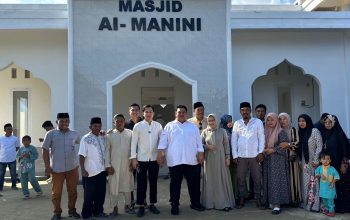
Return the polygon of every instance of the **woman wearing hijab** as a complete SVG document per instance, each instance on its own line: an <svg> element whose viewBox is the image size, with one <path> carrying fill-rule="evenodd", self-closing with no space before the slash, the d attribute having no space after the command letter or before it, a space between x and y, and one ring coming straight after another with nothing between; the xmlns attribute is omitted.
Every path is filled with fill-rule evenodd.
<svg viewBox="0 0 350 220"><path fill-rule="evenodd" d="M264 153L265 157L263 165L264 185L264 198L265 204L273 207L272 214L280 214L281 210L281 204L289 204L290 200L289 173L288 154L288 150L281 147L282 142L286 145L289 143L288 135L281 127L279 123L277 113L270 113L266 115L265 124L265 146Z"/></svg>
<svg viewBox="0 0 350 220"><path fill-rule="evenodd" d="M319 120L314 124L314 128L316 128L320 131L321 135L323 134L325 130L324 121L328 114L329 116L329 113L328 113L322 113L322 114ZM323 141L324 143L324 138ZM323 139L323 136L322 137Z"/></svg>
<svg viewBox="0 0 350 220"><path fill-rule="evenodd" d="M301 182L300 178L301 176L301 172L299 163L300 159L298 157L297 153L297 149L299 146L299 138L296 128L292 127L291 118L289 114L285 113L279 113L279 120L281 127L288 135L288 144L281 144L282 148L288 149L289 165L289 178L291 197L291 206L298 207L302 200L301 189Z"/></svg>
<svg viewBox="0 0 350 220"><path fill-rule="evenodd" d="M322 150L322 138L319 130L313 127L312 119L307 114L303 114L298 117L298 122L299 130L298 128L299 140L299 145L298 152L301 159L302 175L302 188L303 206L305 210L318 212L320 208L319 191L319 186L314 178L315 176L315 169L319 164L319 154Z"/></svg>
<svg viewBox="0 0 350 220"><path fill-rule="evenodd" d="M233 123L232 122L232 116L227 114L224 114L220 119L220 127L226 130L226 132L228 136L230 148L230 158L231 158L230 162L230 166L229 166L231 177L233 192L235 196L235 198L239 198L238 192L237 179L237 164L233 163L232 153L231 140Z"/></svg>
<svg viewBox="0 0 350 220"><path fill-rule="evenodd" d="M333 115L328 114L324 120L324 125L325 129L321 133L322 137L324 141L324 145L325 150L330 153L331 161L331 165L337 170L340 175L340 180L336 182L337 197L335 200L335 206L336 212L343 213L350 212L350 170L348 169L350 156L349 154L350 148L348 139L346 135L340 125L337 117Z"/></svg>
<svg viewBox="0 0 350 220"><path fill-rule="evenodd" d="M200 202L208 209L215 209L228 211L234 207L235 202L229 168L231 156L230 155L230 150L228 138L225 129L218 127L215 115L210 113L207 118L208 126L201 134L205 150L204 173L202 180L203 182L201 196L202 201Z"/></svg>

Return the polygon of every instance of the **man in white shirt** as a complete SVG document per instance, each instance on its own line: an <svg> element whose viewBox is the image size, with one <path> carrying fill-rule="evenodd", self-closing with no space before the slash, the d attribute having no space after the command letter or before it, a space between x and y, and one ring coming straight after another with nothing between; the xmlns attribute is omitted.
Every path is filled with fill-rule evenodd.
<svg viewBox="0 0 350 220"><path fill-rule="evenodd" d="M262 153L264 148L265 141L264 128L261 120L251 117L251 108L250 103L246 102L242 102L240 105L240 112L242 119L236 121L233 125L231 142L232 146L232 154L234 161L237 165L237 172L238 186L240 197L240 202L237 208L242 208L244 205L244 198L247 196L246 175L249 168L254 184L254 190L255 196L257 200L257 207L262 208L260 199L261 195L261 184L262 178L261 163L264 158Z"/></svg>
<svg viewBox="0 0 350 220"><path fill-rule="evenodd" d="M148 180L150 184L150 204L149 209L152 213L156 214L160 213L156 206L153 204L157 203L157 183L159 168L157 161L157 149L159 141L160 136L162 132L162 126L159 122L153 121L154 113L154 108L150 105L145 105L143 108L143 112L144 120L140 122L136 123L133 129L131 147L131 152L132 166L134 170L137 170L137 204L139 205L139 209L136 216L140 217L144 216L145 206L145 202L147 187L147 173L148 175Z"/></svg>
<svg viewBox="0 0 350 220"><path fill-rule="evenodd" d="M82 138L80 144L79 153L78 151L81 170L83 187L84 189L84 201L82 211L82 215L83 219L92 219L92 216L97 217L107 217L108 215L103 212L103 205L105 200L106 188L106 184L105 153L105 138L100 135L102 125L101 118L95 117L91 119L89 127L91 131Z"/></svg>
<svg viewBox="0 0 350 220"><path fill-rule="evenodd" d="M157 161L161 167L164 163L164 159L166 155L167 164L169 168L171 181L170 182L170 189L171 215L179 215L179 203L182 179L185 177L188 187L191 203L191 208L200 211L204 211L205 209L200 203L200 174L198 171L198 164L202 164L204 160L204 151L199 129L194 125L186 120L187 118L187 107L183 105L178 105L176 111L176 119L166 125L162 133L158 147Z"/></svg>
<svg viewBox="0 0 350 220"><path fill-rule="evenodd" d="M15 136L12 135L13 129L11 124L6 124L5 123L4 128L5 135L0 137L0 191L4 190L3 189L5 173L6 173L6 168L8 165L10 172L12 185L12 189L17 190L16 184L17 180L16 173L16 151L19 149L20 145L19 139Z"/></svg>

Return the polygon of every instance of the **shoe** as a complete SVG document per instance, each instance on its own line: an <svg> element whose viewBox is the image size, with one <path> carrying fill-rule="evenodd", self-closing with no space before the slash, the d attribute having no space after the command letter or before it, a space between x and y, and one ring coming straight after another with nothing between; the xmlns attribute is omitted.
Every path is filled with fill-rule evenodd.
<svg viewBox="0 0 350 220"><path fill-rule="evenodd" d="M128 206L125 206L125 213L133 215L136 214L135 210L130 206L126 205Z"/></svg>
<svg viewBox="0 0 350 220"><path fill-rule="evenodd" d="M75 211L73 211L69 213L69 217L76 219L80 219L81 218L80 214L79 214Z"/></svg>
<svg viewBox="0 0 350 220"><path fill-rule="evenodd" d="M171 215L179 215L179 206L177 205L171 205Z"/></svg>
<svg viewBox="0 0 350 220"><path fill-rule="evenodd" d="M274 208L271 213L275 215L277 215L281 213L281 209L279 208Z"/></svg>
<svg viewBox="0 0 350 220"><path fill-rule="evenodd" d="M143 207L139 207L137 214L137 217L143 217L145 213L145 207L141 206Z"/></svg>
<svg viewBox="0 0 350 220"><path fill-rule="evenodd" d="M118 207L116 207L118 206L114 207L113 211L109 214L109 217L113 218L117 216L118 216Z"/></svg>
<svg viewBox="0 0 350 220"><path fill-rule="evenodd" d="M51 219L52 220L60 220L61 218L61 214L54 214Z"/></svg>
<svg viewBox="0 0 350 220"><path fill-rule="evenodd" d="M24 195L23 198L23 200L27 200L31 197L28 195Z"/></svg>
<svg viewBox="0 0 350 220"><path fill-rule="evenodd" d="M198 203L199 204L192 204L191 203L190 208L195 210L198 211L204 211L205 209L205 208L202 204Z"/></svg>
<svg viewBox="0 0 350 220"><path fill-rule="evenodd" d="M335 217L335 212L328 212L326 215L330 217Z"/></svg>
<svg viewBox="0 0 350 220"><path fill-rule="evenodd" d="M94 217L99 218L108 218L109 216L109 215L103 212L101 213L97 214L99 215L94 215Z"/></svg>
<svg viewBox="0 0 350 220"><path fill-rule="evenodd" d="M152 203L149 207L149 211L153 213L154 214L160 214L160 212L157 207L153 204Z"/></svg>
<svg viewBox="0 0 350 220"><path fill-rule="evenodd" d="M237 209L240 209L244 207L244 199L245 198L241 197L238 205L237 204Z"/></svg>
<svg viewBox="0 0 350 220"><path fill-rule="evenodd" d="M35 196L40 197L43 195L43 192L37 192L37 195Z"/></svg>
<svg viewBox="0 0 350 220"><path fill-rule="evenodd" d="M18 190L17 186L10 187L13 189L11 190Z"/></svg>

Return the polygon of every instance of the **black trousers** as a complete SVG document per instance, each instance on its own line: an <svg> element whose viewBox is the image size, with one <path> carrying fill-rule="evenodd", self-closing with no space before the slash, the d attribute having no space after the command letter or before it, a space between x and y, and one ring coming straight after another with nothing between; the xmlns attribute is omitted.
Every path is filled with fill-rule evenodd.
<svg viewBox="0 0 350 220"><path fill-rule="evenodd" d="M181 184L184 176L186 180L188 187L188 191L190 196L190 200L191 204L195 205L200 204L200 166L196 165L190 165L183 164L175 166L169 168L171 181L170 179L170 201L172 205L177 206L179 205L180 196L181 188Z"/></svg>
<svg viewBox="0 0 350 220"><path fill-rule="evenodd" d="M159 170L159 166L157 162L158 161L148 161L146 162L138 161L139 165L139 170L137 174L137 204L140 205L144 205L146 197L147 187L147 173L148 175L148 179L150 187L150 204L158 203L157 202L157 183Z"/></svg>
<svg viewBox="0 0 350 220"><path fill-rule="evenodd" d="M106 189L106 175L107 177L105 170L97 175L92 177L82 177L82 181L84 190L84 200L83 204L82 213L81 213L83 218L88 218L94 216L92 215L97 215L103 212L103 207L105 199Z"/></svg>

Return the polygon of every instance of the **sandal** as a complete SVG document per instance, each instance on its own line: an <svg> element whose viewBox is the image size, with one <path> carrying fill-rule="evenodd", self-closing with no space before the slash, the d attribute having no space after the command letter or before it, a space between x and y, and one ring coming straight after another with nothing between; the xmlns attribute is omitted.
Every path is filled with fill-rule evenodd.
<svg viewBox="0 0 350 220"><path fill-rule="evenodd" d="M112 218L117 216L118 214L118 208L116 205L116 208L115 206L112 212L112 213L109 214L109 217L113 217Z"/></svg>
<svg viewBox="0 0 350 220"><path fill-rule="evenodd" d="M223 211L228 212L229 212L230 208L228 207L224 207L226 208L222 209Z"/></svg>

